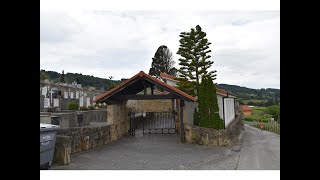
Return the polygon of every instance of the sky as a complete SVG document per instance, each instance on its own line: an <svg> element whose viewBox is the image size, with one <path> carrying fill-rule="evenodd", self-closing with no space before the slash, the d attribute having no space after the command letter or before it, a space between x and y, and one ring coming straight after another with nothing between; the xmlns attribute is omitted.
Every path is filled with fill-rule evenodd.
<svg viewBox="0 0 320 180"><path fill-rule="evenodd" d="M215 82L243 86L256 89L263 88L280 88L280 11L277 3L266 5L262 3L250 7L240 4L235 8L230 7L228 3L216 5L199 6L191 4L187 5L175 5L178 9L168 8L170 1L166 1L161 5L150 4L151 8L139 6L139 3L129 4L124 8L121 3L109 4L104 1L92 0L90 4L83 1L54 1L42 0L40 7L40 69L61 72L81 73L85 75L92 75L103 79L114 75L114 79L129 78L141 71L148 73L154 54L159 46L166 45L173 54L173 59L177 68L179 68L178 60L180 56L176 53L179 47L179 33L189 31L197 25L201 26L211 44L211 59L214 63L210 70L217 70L217 78Z"/></svg>

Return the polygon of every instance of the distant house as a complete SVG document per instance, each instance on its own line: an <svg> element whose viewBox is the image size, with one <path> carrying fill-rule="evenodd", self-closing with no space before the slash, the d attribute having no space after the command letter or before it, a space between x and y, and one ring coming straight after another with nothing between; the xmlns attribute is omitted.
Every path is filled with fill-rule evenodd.
<svg viewBox="0 0 320 180"><path fill-rule="evenodd" d="M240 107L243 112L244 115L252 115L252 113L253 109L250 107L246 105L241 105Z"/></svg>

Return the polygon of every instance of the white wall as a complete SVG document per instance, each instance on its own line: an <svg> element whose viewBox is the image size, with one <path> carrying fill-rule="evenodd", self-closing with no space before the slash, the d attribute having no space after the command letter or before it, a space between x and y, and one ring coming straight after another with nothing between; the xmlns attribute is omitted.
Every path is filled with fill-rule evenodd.
<svg viewBox="0 0 320 180"><path fill-rule="evenodd" d="M194 109L197 105L197 103L185 101L184 104L185 102L185 104L183 108L183 122L186 124L193 125L193 123L194 117L193 119L194 113Z"/></svg>
<svg viewBox="0 0 320 180"><path fill-rule="evenodd" d="M225 127L227 127L232 121L233 119L234 121L235 116L234 101L234 99L232 98L224 98L224 106L225 110L224 108L225 118Z"/></svg>
<svg viewBox="0 0 320 180"><path fill-rule="evenodd" d="M176 83L177 81L169 79L167 79L167 84L171 86L176 87L177 86Z"/></svg>
<svg viewBox="0 0 320 180"><path fill-rule="evenodd" d="M219 109L219 114L221 119L223 119L223 97L222 96L217 94L218 105Z"/></svg>

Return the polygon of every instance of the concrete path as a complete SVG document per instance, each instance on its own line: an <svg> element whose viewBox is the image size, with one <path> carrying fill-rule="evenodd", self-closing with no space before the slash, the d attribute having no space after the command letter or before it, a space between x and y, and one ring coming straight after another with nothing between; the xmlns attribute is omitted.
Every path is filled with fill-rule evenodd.
<svg viewBox="0 0 320 180"><path fill-rule="evenodd" d="M136 137L127 137L120 140L97 149L90 150L86 152L78 153L71 156L71 164L68 166L54 166L50 169L69 169L76 170L80 169L97 170L132 170L136 169L155 170L182 169L219 169L234 170L237 166L239 160L240 150L240 146L235 146L232 148L202 146L193 144L184 144L180 143L180 136L176 134L170 135L166 134L166 135L161 134L147 135L142 136L139 132L136 132Z"/></svg>
<svg viewBox="0 0 320 180"><path fill-rule="evenodd" d="M252 170L280 170L280 135L271 132L265 131L261 131L260 129L254 128L246 124L245 125L245 130L243 135L244 140L242 146L239 163L237 169Z"/></svg>

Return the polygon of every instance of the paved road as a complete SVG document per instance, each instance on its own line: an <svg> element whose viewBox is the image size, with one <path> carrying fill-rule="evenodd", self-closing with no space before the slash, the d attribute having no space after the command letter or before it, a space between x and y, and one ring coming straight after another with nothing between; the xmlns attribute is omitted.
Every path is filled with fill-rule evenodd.
<svg viewBox="0 0 320 180"><path fill-rule="evenodd" d="M211 169L234 170L236 167L239 160L240 150L240 146L235 146L231 148L202 146L193 144L184 144L180 142L180 136L176 134L172 135L166 135L156 134L143 136L136 132L136 137L129 137L123 138L111 144L106 145L100 148L95 149L71 155L71 164L68 166L54 166L50 169L71 169L75 170L79 169L100 170L125 170L144 169L148 170L183 169Z"/></svg>
<svg viewBox="0 0 320 180"><path fill-rule="evenodd" d="M252 170L256 169L267 170L273 170L280 169L280 136L270 132L264 131L245 125L245 130L240 136L239 140L234 146L229 148L223 147L210 147L191 144L184 144L180 142L180 138L178 134L168 135L155 134L142 136L142 132L137 131L135 137L130 136L99 148L71 155L71 164L68 166L54 166L50 169L63 169L80 170L84 169L93 170L129 170L140 169L151 170L182 169L205 170L230 170L239 169Z"/></svg>
<svg viewBox="0 0 320 180"><path fill-rule="evenodd" d="M237 169L252 170L280 170L280 135L275 134L267 131L262 131L258 129L245 124L245 130L243 136L243 142L239 162Z"/></svg>

